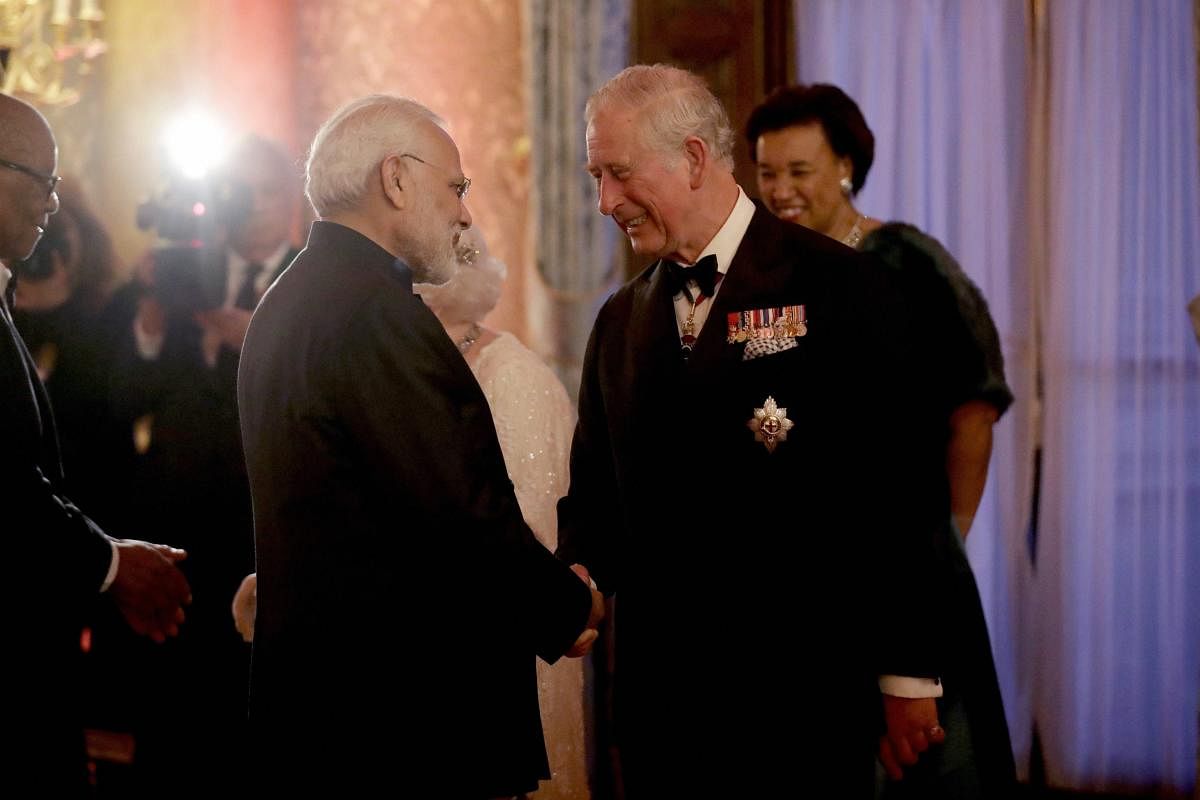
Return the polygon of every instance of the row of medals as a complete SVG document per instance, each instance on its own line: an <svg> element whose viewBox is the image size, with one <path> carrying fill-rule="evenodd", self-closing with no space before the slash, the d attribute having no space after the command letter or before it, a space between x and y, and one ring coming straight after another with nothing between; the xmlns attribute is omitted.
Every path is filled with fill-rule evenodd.
<svg viewBox="0 0 1200 800"><path fill-rule="evenodd" d="M768 339L802 337L807 334L805 306L800 305L771 309L764 309L752 312L730 312L727 317L728 343L741 343L753 339Z"/></svg>

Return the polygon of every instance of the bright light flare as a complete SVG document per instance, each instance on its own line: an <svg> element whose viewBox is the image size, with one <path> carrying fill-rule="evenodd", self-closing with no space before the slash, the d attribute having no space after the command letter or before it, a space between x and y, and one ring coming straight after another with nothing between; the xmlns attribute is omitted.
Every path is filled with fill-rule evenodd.
<svg viewBox="0 0 1200 800"><path fill-rule="evenodd" d="M187 178L200 179L206 176L211 169L223 159L229 146L228 133L213 117L199 110L192 110L172 120L165 128L163 141L167 155L172 165Z"/></svg>

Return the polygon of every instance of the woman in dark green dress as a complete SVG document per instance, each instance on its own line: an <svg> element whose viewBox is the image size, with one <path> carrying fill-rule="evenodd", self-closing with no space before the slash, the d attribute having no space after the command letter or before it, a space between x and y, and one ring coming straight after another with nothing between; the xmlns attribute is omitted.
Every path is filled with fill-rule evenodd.
<svg viewBox="0 0 1200 800"><path fill-rule="evenodd" d="M925 478L925 501L939 504L954 521L937 534L939 547L952 578L953 596L944 599L948 665L939 688L880 685L886 715L903 713L904 699L928 698L941 689L936 711L947 740L921 755L914 766L883 735L879 757L891 779L884 790L885 797L1009 797L1015 781L1015 769L982 607L963 545L984 491L994 425L1013 399L1005 381L998 335L982 294L940 244L911 225L882 222L859 213L852 200L864 184L874 157L874 138L857 104L837 87L825 83L780 88L751 114L746 131L763 202L775 216L806 226L880 258L905 287L914 345L911 389L905 387L914 417L913 463Z"/></svg>

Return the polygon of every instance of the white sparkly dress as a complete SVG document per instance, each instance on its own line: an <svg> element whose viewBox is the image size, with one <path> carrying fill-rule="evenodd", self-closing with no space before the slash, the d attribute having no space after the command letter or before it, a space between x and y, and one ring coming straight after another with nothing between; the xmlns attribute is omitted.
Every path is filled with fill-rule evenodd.
<svg viewBox="0 0 1200 800"><path fill-rule="evenodd" d="M547 365L510 334L501 332L496 339L483 347L471 367L490 406L502 451L524 518L540 542L553 551L557 545L557 500L567 492L569 451L576 415L564 387ZM552 777L532 797L550 800L585 800L590 797L587 776L583 704L583 660L563 658L551 666L537 659L540 708Z"/></svg>

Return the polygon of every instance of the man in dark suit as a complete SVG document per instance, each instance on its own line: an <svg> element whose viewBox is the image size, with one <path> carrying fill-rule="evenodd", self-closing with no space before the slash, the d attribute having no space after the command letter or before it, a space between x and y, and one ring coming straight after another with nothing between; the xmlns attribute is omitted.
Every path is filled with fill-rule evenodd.
<svg viewBox="0 0 1200 800"><path fill-rule="evenodd" d="M547 660L587 651L603 608L599 596L537 542L521 517L483 394L437 319L412 292L412 283L446 281L458 235L472 221L463 200L468 186L455 144L427 109L409 100L375 94L350 104L334 115L316 135L308 162L307 194L318 215L305 249L262 299L249 328L238 377L241 424L254 505L258 576L251 705L256 767L264 789L329 789L355 796L372 788L418 797L487 798L530 792L548 772L537 702L534 654Z"/></svg>
<svg viewBox="0 0 1200 800"><path fill-rule="evenodd" d="M0 95L0 274L0 443L0 470L7 555L4 581L9 695L5 699L0 766L5 782L14 786L36 786L44 794L79 794L87 787L79 700L80 633L84 611L102 591L112 597L132 629L159 642L177 634L189 593L187 582L174 564L185 556L183 551L138 541L110 539L61 493L63 474L51 409L33 361L14 328L5 296L10 275L7 265L29 256L59 203L55 194L57 154L54 138L44 118L30 106L7 95Z"/></svg>
<svg viewBox="0 0 1200 800"><path fill-rule="evenodd" d="M935 713L942 654L937 638L936 601L946 581L931 534L936 523L905 495L911 483L903 468L905 400L899 377L907 353L906 320L888 275L874 262L818 234L777 220L747 198L732 177L732 132L721 105L697 76L661 65L627 68L593 96L587 107L588 168L598 184L599 208L627 233L635 252L661 259L611 297L599 312L585 358L568 496L560 504L560 558L585 566L604 593L615 593L614 725L627 796L776 796L780 787L812 787L822 779L839 785L825 796L870 797L874 780L873 755L887 720L885 741L907 765L944 736ZM695 643L685 660L676 652L680 642Z"/></svg>
<svg viewBox="0 0 1200 800"><path fill-rule="evenodd" d="M142 446L137 465L138 496L135 514L145 530L165 529L168 540L191 554L184 568L195 594L188 630L168 647L151 654L134 642L115 642L113 658L147 669L152 676L142 710L130 723L139 744L135 778L146 793L220 793L241 784L251 650L229 622L229 607L242 577L253 568L253 520L238 422L236 384L239 355L253 309L265 290L299 252L290 242L299 192L295 166L279 145L253 135L239 141L210 179L219 201L210 212L216 222L203 238L207 249L169 248L152 254L142 275L146 287L119 357L116 404L124 418L138 419ZM189 686L186 696L170 707L156 700L173 686ZM184 259L200 257L198 276L182 269Z"/></svg>

